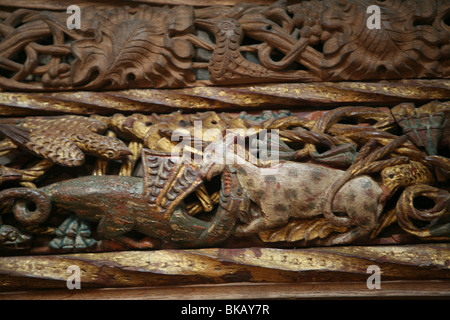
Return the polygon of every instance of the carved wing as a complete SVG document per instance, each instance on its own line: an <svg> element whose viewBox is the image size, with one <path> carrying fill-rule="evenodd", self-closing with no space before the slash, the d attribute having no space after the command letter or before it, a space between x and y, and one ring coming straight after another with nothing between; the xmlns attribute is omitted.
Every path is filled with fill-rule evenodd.
<svg viewBox="0 0 450 320"><path fill-rule="evenodd" d="M172 212L181 202L184 198L202 184L202 180L199 171L192 165L183 163L182 158L174 159L170 153L165 153L153 151L144 148L142 151L142 158L144 170L144 188L143 195L151 209L151 213L158 217L163 217L168 221Z"/></svg>
<svg viewBox="0 0 450 320"><path fill-rule="evenodd" d="M115 138L101 135L106 130L107 126L100 121L90 118L69 115L64 116L41 118L25 118L23 122L20 126L5 124L0 124L0 133L22 148L29 151L42 158L49 160L62 166L79 166L83 164L85 160L85 153L93 155L97 157L109 160L124 159L130 152L126 145L121 141Z"/></svg>

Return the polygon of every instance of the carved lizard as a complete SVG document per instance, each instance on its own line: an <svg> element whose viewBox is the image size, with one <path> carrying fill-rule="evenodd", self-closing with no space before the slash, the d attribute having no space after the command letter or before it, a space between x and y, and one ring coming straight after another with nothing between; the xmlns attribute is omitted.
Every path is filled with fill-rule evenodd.
<svg viewBox="0 0 450 320"><path fill-rule="evenodd" d="M169 183L159 183L163 180L155 178L151 181L146 177L142 178L125 176L87 176L55 183L38 189L26 188L12 188L0 192L0 202L14 197L15 201L13 208L15 219L25 225L35 225L44 222L50 214L52 204L75 213L79 218L98 223L97 232L100 237L129 244L129 239L124 235L133 229L152 238L187 247L198 247L214 245L228 238L234 229L237 218L236 213L242 208L241 203L247 198L239 184L234 170L225 170L222 180L219 205L215 214L210 223L187 215L181 200L202 183L198 172L191 168L183 171L165 170L171 164L166 161L159 168L159 177L167 178ZM36 210L32 211L26 206L31 200L36 206ZM186 179L186 175L193 175L194 179Z"/></svg>

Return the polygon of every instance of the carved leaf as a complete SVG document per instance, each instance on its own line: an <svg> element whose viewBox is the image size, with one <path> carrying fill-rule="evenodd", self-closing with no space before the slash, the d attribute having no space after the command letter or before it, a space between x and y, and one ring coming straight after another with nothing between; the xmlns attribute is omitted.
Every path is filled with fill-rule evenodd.
<svg viewBox="0 0 450 320"><path fill-rule="evenodd" d="M267 230L259 233L260 239L265 242L293 242L303 240L310 241L318 238L321 239L325 238L333 232L344 232L348 229L344 227L336 227L324 218L318 218L320 219L308 220L292 220L285 226L279 228Z"/></svg>
<svg viewBox="0 0 450 320"><path fill-rule="evenodd" d="M367 20L370 16L366 11L368 3L361 1L345 0L347 1L327 1L328 7L323 13L322 20L325 28L334 35L324 43L323 51L324 55L323 67L332 79L354 80L376 78L411 78L426 77L436 73L440 67L438 63L433 63L432 60L438 59L440 55L439 44L439 35L431 24L436 16L436 4L432 1L425 1L410 0L406 1L394 0L376 3L381 9L381 24L380 29L369 29L366 24Z"/></svg>
<svg viewBox="0 0 450 320"><path fill-rule="evenodd" d="M127 8L118 8L93 16L89 30L94 31L95 37L74 41L72 48L73 53L76 58L73 63L72 76L74 86L87 85L90 89L104 86L113 88L144 84L156 87L176 87L195 80L191 69L192 65L191 58L193 49L188 41L170 38L171 32L186 32L192 25L193 9L182 5L173 9L142 6L138 10Z"/></svg>

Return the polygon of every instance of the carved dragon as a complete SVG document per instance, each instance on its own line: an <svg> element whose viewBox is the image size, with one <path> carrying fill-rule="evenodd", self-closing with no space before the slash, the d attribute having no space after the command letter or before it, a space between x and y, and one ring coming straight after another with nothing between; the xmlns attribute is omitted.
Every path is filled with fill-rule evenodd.
<svg viewBox="0 0 450 320"><path fill-rule="evenodd" d="M0 201L15 199L13 210L16 220L27 226L42 224L49 216L53 205L76 213L78 218L98 223L97 232L100 237L140 248L156 246L154 242L147 243L136 243L126 236L128 232L135 230L148 236L153 240L159 240L186 247L212 246L228 238L234 229L237 211L242 210L242 203L246 198L233 170L224 171L218 209L211 221L207 222L188 215L184 208L182 200L202 183L199 172L193 166L184 164L182 160L175 161L169 156L161 156L144 149L142 156L148 170L144 178L119 176L87 176L56 183L38 189L26 188L12 188L0 192ZM36 210L30 210L27 205L30 201L35 204Z"/></svg>

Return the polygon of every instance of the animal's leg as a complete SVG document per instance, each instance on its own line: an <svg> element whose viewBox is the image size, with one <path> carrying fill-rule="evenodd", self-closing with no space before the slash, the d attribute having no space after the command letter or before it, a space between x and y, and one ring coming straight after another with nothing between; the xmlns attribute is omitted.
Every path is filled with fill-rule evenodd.
<svg viewBox="0 0 450 320"><path fill-rule="evenodd" d="M148 237L141 240L136 240L124 235L134 229L134 223L127 220L109 215L105 215L101 220L97 228L97 231L100 237L111 240L118 243L122 245L126 248L141 249L146 249L153 248L157 246L154 241L151 241Z"/></svg>
<svg viewBox="0 0 450 320"><path fill-rule="evenodd" d="M348 215L352 222L353 228L342 234L337 235L331 238L329 244L333 245L346 244L359 240L364 240L364 238L368 238L377 225L379 211L381 210L380 206L377 201L379 201L377 196L374 197L369 194L365 195L363 191L356 189L347 189L344 196L345 207ZM359 199L355 200L355 195L359 195Z"/></svg>
<svg viewBox="0 0 450 320"><path fill-rule="evenodd" d="M264 198L264 201L261 202L261 209L263 220L263 225L255 232L260 232L264 230L280 227L286 225L290 217L290 213L289 209L288 200L284 198L280 193L274 192L273 194Z"/></svg>
<svg viewBox="0 0 450 320"><path fill-rule="evenodd" d="M97 232L99 236L106 239L110 239L114 240L114 239L127 233L133 230L134 223L127 220L116 217L109 215L104 215L100 221L97 228Z"/></svg>
<svg viewBox="0 0 450 320"><path fill-rule="evenodd" d="M364 233L361 233L362 229L358 226L353 229L342 234L335 235L328 239L325 245L337 245L348 244L361 237Z"/></svg>
<svg viewBox="0 0 450 320"><path fill-rule="evenodd" d="M376 228L376 212L374 213L370 212L371 216L368 217L368 219L353 219L358 221L358 225L357 225L352 229L342 234L333 237L328 241L328 245L333 245L348 244L353 242L357 240L364 240L364 238L368 237L372 231Z"/></svg>
<svg viewBox="0 0 450 320"><path fill-rule="evenodd" d="M253 219L249 224L243 225L238 225L236 229L235 234L237 236L243 236L258 232L264 227L265 223L264 215L262 213L259 209L260 208L256 209L252 207L250 209L250 215Z"/></svg>
<svg viewBox="0 0 450 320"><path fill-rule="evenodd" d="M129 249L150 249L158 247L159 243L157 240L153 240L147 237L144 238L140 240L136 240L126 236L120 236L115 238L114 237L114 242L118 243L124 246L124 248Z"/></svg>
<svg viewBox="0 0 450 320"><path fill-rule="evenodd" d="M275 202L276 204L272 205L272 204L261 203L261 209L257 208L251 208L251 216L256 218L247 225L242 226L238 226L237 231L240 235L246 234L257 233L265 230L282 226L287 223L289 218L287 208Z"/></svg>

